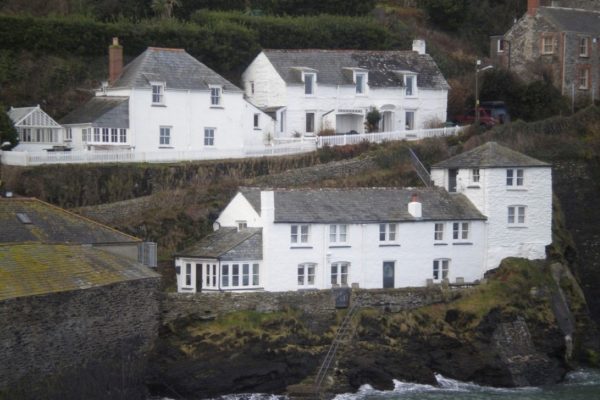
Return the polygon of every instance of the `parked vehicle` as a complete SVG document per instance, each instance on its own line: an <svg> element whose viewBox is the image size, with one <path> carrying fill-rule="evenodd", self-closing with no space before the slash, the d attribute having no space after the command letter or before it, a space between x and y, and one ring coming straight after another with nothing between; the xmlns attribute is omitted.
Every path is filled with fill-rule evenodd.
<svg viewBox="0 0 600 400"><path fill-rule="evenodd" d="M490 128L498 124L498 120L491 115L490 111L480 106L479 111L479 125L483 125L487 128ZM467 114L456 115L453 120L456 124L461 125L470 125L476 123L476 117L475 110L473 109L466 113Z"/></svg>
<svg viewBox="0 0 600 400"><path fill-rule="evenodd" d="M493 117L501 124L510 122L511 118L506 105L503 101L481 101L481 107L486 109L491 115Z"/></svg>

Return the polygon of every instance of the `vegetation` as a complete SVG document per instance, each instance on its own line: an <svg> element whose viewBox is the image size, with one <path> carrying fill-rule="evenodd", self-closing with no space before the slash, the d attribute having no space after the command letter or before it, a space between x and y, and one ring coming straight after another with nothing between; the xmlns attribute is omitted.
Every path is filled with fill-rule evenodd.
<svg viewBox="0 0 600 400"><path fill-rule="evenodd" d="M1 103L0 105L0 149L5 150L9 149L13 147L18 143L18 139L17 132L11 120L5 111L5 109ZM8 146L4 144L8 142Z"/></svg>

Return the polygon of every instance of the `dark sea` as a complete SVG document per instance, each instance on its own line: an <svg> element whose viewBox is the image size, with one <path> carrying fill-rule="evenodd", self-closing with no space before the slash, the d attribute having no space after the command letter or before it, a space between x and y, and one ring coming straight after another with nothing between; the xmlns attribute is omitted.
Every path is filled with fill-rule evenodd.
<svg viewBox="0 0 600 400"><path fill-rule="evenodd" d="M527 387L515 389L494 388L481 386L471 383L460 382L437 375L438 385L434 386L409 383L395 381L395 389L391 391L377 391L367 385L361 387L357 393L338 395L335 400L452 400L509 400L600 400L600 370L580 370L568 374L566 380L560 384L544 387ZM285 400L287 397L264 394L237 394L220 397L216 400ZM164 400L173 400L165 398Z"/></svg>

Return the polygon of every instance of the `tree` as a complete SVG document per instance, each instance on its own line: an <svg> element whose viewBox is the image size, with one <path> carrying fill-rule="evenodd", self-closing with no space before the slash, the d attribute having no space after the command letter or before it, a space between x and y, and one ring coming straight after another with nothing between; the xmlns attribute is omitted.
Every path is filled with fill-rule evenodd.
<svg viewBox="0 0 600 400"><path fill-rule="evenodd" d="M17 132L13 125L12 121L5 111L4 107L0 103L0 148L5 142L9 142L11 144L6 148L2 147L2 150L10 149L18 144L18 137Z"/></svg>
<svg viewBox="0 0 600 400"><path fill-rule="evenodd" d="M381 119L381 114L377 108L375 107L371 107L370 111L367 113L366 117L366 121L365 123L367 130L369 133L378 131L379 123Z"/></svg>
<svg viewBox="0 0 600 400"><path fill-rule="evenodd" d="M153 0L151 6L154 13L162 19L168 19L172 18L173 12L173 8L181 5L179 0Z"/></svg>

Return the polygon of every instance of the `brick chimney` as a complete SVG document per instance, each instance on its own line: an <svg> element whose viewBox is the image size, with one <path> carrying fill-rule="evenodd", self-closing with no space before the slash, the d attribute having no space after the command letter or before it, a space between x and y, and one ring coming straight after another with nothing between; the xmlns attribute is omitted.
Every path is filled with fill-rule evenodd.
<svg viewBox="0 0 600 400"><path fill-rule="evenodd" d="M112 45L109 46L109 85L115 82L121 73L123 68L123 47L119 43L118 37L114 37L113 40Z"/></svg>
<svg viewBox="0 0 600 400"><path fill-rule="evenodd" d="M528 15L533 16L535 16L537 12L537 10L540 6L540 0L528 0Z"/></svg>

